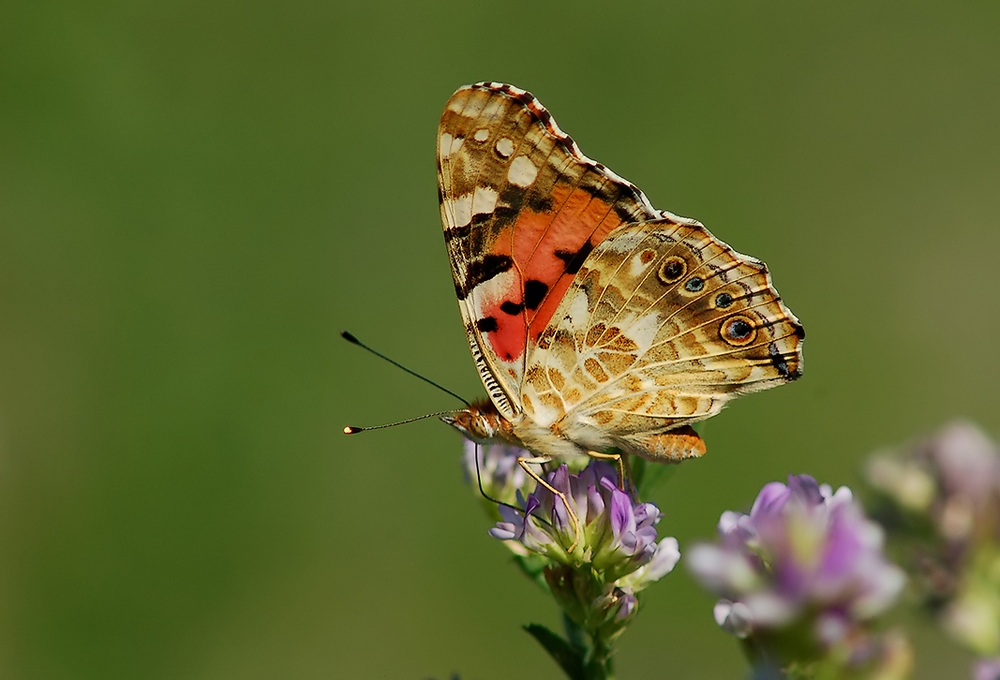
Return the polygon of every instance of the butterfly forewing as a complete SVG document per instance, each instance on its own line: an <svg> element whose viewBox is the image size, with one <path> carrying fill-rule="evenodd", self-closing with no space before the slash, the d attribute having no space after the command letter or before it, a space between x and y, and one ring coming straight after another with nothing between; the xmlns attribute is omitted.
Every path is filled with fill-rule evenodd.
<svg viewBox="0 0 1000 680"><path fill-rule="evenodd" d="M659 215L636 187L585 156L533 96L515 87L496 83L481 83L459 89L449 101L442 116L438 138L439 195L446 242L448 246L455 286L474 358L488 392L499 410L508 418L520 411L520 388L526 359L589 254L612 230L624 223L652 219Z"/></svg>

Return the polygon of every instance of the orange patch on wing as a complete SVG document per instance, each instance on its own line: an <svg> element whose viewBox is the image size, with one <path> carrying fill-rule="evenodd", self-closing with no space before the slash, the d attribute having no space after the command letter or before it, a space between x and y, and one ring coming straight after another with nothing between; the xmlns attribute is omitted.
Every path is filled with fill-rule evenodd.
<svg viewBox="0 0 1000 680"><path fill-rule="evenodd" d="M623 223L609 203L593 198L573 215L563 212L553 223L553 229L549 232L554 235L551 240L547 236L539 246L539 251L546 262L556 269L547 298L529 319L531 340L535 342L550 320L576 275L563 275L566 262L555 255L555 251L576 252L589 240L592 247L603 241L609 232ZM579 189L573 192L591 198L589 193ZM555 229L556 223L564 221L559 230Z"/></svg>
<svg viewBox="0 0 1000 680"><path fill-rule="evenodd" d="M521 357L529 341L528 332L530 327L530 342L535 343L554 313L575 276L566 272L567 261L555 253L577 253L589 241L591 247L596 246L613 229L623 223L610 204L593 196L589 191L557 183L552 192L552 211L538 212L524 209L508 233L498 236L491 252L500 255L512 255L520 281L487 302L484 312L498 320L498 330L486 334L492 348L503 360L512 361ZM522 314L509 315L500 308L505 302L523 305L525 283L530 280L544 282L548 290L541 304L535 309L525 309Z"/></svg>

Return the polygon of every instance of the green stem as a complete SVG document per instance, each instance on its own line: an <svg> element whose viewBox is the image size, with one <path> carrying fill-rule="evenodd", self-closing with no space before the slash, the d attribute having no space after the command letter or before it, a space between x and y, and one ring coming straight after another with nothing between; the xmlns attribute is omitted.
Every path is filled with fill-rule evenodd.
<svg viewBox="0 0 1000 680"><path fill-rule="evenodd" d="M610 646L600 636L595 636L592 640L592 646L590 659L587 665L588 676L592 680L614 680L615 676L613 667L612 650Z"/></svg>
<svg viewBox="0 0 1000 680"><path fill-rule="evenodd" d="M563 613L563 624L569 645L579 654L580 659L586 659L584 670L586 680L615 680L611 646L598 634L591 636L589 646L587 642L588 636L584 628L579 625L567 614Z"/></svg>

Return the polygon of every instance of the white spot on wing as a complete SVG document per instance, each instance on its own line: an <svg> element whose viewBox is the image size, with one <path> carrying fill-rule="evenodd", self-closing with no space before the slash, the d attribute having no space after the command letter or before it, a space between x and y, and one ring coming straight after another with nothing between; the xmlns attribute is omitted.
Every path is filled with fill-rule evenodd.
<svg viewBox="0 0 1000 680"><path fill-rule="evenodd" d="M474 139L478 142L485 142L489 136L489 132L487 128L483 128L476 131L474 135Z"/></svg>
<svg viewBox="0 0 1000 680"><path fill-rule="evenodd" d="M574 328L579 328L583 326L589 318L588 300L586 292L582 289L577 289L572 294L567 310L570 321L570 326Z"/></svg>
<svg viewBox="0 0 1000 680"><path fill-rule="evenodd" d="M496 142L496 149L499 154L505 158L508 158L512 154L514 149L512 140L506 138L502 138Z"/></svg>
<svg viewBox="0 0 1000 680"><path fill-rule="evenodd" d="M640 276L649 266L653 262L655 258L651 258L649 262L643 264L642 259L643 251L634 255L631 259L630 266L630 272L631 276L636 278Z"/></svg>
<svg viewBox="0 0 1000 680"><path fill-rule="evenodd" d="M604 251L608 251L622 254L626 254L638 247L646 236L642 228L624 227L616 231L613 236L601 242L599 247Z"/></svg>
<svg viewBox="0 0 1000 680"><path fill-rule="evenodd" d="M539 426L544 427L549 427L560 418L563 414L560 409L553 408L542 403L540 399L535 399L536 405L531 419Z"/></svg>
<svg viewBox="0 0 1000 680"><path fill-rule="evenodd" d="M628 318L620 319L619 324L621 327L628 328L628 332L623 335L637 344L639 353L644 353L648 351L653 342L662 318L659 314L647 313L636 317L633 315L627 315Z"/></svg>
<svg viewBox="0 0 1000 680"><path fill-rule="evenodd" d="M445 213L451 217L451 227L460 227L470 225L472 214L471 210L472 206L472 194L465 194L454 199L446 198L444 203Z"/></svg>
<svg viewBox="0 0 1000 680"><path fill-rule="evenodd" d="M472 200L471 214L473 215L493 212L496 206L498 195L496 191L488 187L477 187Z"/></svg>
<svg viewBox="0 0 1000 680"><path fill-rule="evenodd" d="M518 156L512 162L508 171L508 181L523 188L529 187L534 181L539 170L527 156Z"/></svg>
<svg viewBox="0 0 1000 680"><path fill-rule="evenodd" d="M464 137L452 137L452 135L448 133L443 133L440 138L439 145L439 153L441 158L447 158L453 153L459 150L464 140Z"/></svg>

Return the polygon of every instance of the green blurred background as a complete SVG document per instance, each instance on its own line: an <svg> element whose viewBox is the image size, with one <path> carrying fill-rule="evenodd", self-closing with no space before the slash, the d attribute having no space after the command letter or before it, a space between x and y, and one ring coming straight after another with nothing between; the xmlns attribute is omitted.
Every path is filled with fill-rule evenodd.
<svg viewBox="0 0 1000 680"><path fill-rule="evenodd" d="M518 626L534 621L557 626L557 611L509 562L460 476L458 435L435 421L344 439L342 425L378 423L454 406L454 401L339 340L342 327L465 395L483 393L464 341L440 230L435 191L434 133L442 105L457 86L482 79L510 81L537 94L585 151L641 186L656 206L698 218L737 249L768 261L782 296L807 327L805 378L793 385L745 398L706 425L709 455L682 466L655 498L666 514L660 528L687 543L711 535L721 510L746 507L762 484L795 471L854 485L864 455L965 414L997 434L1000 232L1000 4L973 3L625 2L620 3L70 2L7 0L0 7L0 676L7 678L445 678L558 678L558 670ZM711 621L712 600L680 569L648 592L647 606L620 646L621 678L734 678L744 668L736 644ZM964 677L970 660L917 618L919 678Z"/></svg>

